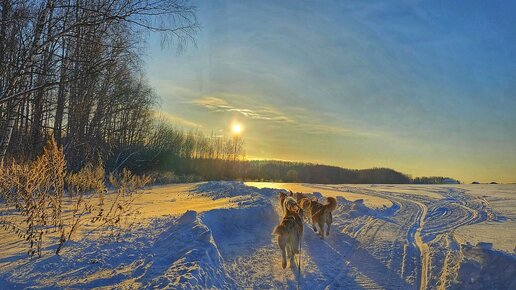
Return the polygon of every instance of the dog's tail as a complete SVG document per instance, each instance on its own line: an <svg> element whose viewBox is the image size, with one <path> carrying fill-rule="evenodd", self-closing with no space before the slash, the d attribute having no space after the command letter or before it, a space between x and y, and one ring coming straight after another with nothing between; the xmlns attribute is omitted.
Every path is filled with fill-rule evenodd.
<svg viewBox="0 0 516 290"><path fill-rule="evenodd" d="M337 203L336 198L332 197L327 197L327 201L328 203L323 206L325 211L333 212L336 208L337 207Z"/></svg>
<svg viewBox="0 0 516 290"><path fill-rule="evenodd" d="M273 231L273 234L280 235L280 236L288 234L288 230L287 227L281 224L277 226L276 226Z"/></svg>

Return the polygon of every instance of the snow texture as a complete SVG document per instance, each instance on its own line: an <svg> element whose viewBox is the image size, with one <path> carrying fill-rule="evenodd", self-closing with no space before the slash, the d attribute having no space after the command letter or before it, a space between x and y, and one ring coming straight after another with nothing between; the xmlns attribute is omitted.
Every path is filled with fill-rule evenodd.
<svg viewBox="0 0 516 290"><path fill-rule="evenodd" d="M516 187L421 186L399 185L302 185L312 191L307 193L324 203L323 193L332 192L337 196L338 206L334 213L330 236L322 239L306 224L302 243L301 272L295 267L281 269L280 252L272 230L280 221L279 192L285 190L285 184L280 189L251 187L241 182L208 182L192 185L188 191L174 192L174 185L169 190L183 199L188 195L192 201L191 210L181 215L153 217L149 222L143 222L119 241L90 237L69 244L61 256L52 255L49 247L42 258L28 258L23 253L22 241L19 254L0 254L0 289L29 288L89 288L102 287L124 289L142 288L197 289L393 289L516 289L516 263L514 227L516 220ZM214 200L231 199L227 207L208 208L197 214L195 200L200 196ZM370 201L376 198L389 201L390 206L368 207L364 200ZM353 196L353 201L346 198L348 194ZM152 192L145 198L152 200Z"/></svg>

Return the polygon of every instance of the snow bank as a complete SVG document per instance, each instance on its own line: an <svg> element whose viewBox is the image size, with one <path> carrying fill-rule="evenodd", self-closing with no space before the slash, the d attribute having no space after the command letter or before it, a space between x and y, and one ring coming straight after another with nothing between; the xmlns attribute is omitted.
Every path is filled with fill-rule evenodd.
<svg viewBox="0 0 516 290"><path fill-rule="evenodd" d="M238 203L238 207L233 207L225 209L218 209L205 212L201 215L201 221L211 229L215 241L222 255L226 260L235 258L236 255L244 255L249 254L257 248L270 242L271 235L264 235L264 233L270 233L278 221L278 216L274 208L273 202L279 194L280 190L266 189L260 189L253 187L246 186L241 182L209 182L199 186L195 191L213 198L221 198L232 197L232 202Z"/></svg>
<svg viewBox="0 0 516 290"><path fill-rule="evenodd" d="M212 237L211 231L199 220L195 211L187 211L170 230L161 235L152 248L153 256L153 262L146 274L149 278L144 276L142 280L145 282L151 278L150 283L143 283L148 288L161 288L170 287L174 289L198 289L215 288L219 289L230 288L232 284L231 279L225 275L223 267L223 261Z"/></svg>
<svg viewBox="0 0 516 290"><path fill-rule="evenodd" d="M259 189L255 187L250 186L246 186L243 182L233 181L210 181L200 185L196 188L194 190L195 193L215 199L231 197L243 196L248 195L259 195L263 197L272 197L278 195L279 192L285 190L281 190L268 188Z"/></svg>
<svg viewBox="0 0 516 290"><path fill-rule="evenodd" d="M366 206L363 199L359 199L352 201L347 200L343 197L337 197L337 201L339 210L343 215L349 218L354 218L364 216L370 216L379 218L383 218L394 215L400 208L399 204L393 203L390 207L376 208L370 208Z"/></svg>
<svg viewBox="0 0 516 290"><path fill-rule="evenodd" d="M250 254L257 248L263 245L270 243L271 236L263 233L271 233L273 228L278 222L278 216L271 203L265 200L261 200L253 205L242 206L237 208L219 209L206 212L201 215L202 221L212 230L214 239L222 255L226 259L233 259L237 255L243 255Z"/></svg>
<svg viewBox="0 0 516 290"><path fill-rule="evenodd" d="M465 257L460 266L457 279L450 289L516 289L516 268L515 261L516 255L512 255L491 249L491 245L484 243L480 243L475 246L467 245L463 245L461 251Z"/></svg>
<svg viewBox="0 0 516 290"><path fill-rule="evenodd" d="M271 207L271 198L278 197L281 190L267 188L261 189L254 187L246 186L243 182L233 181L211 181L200 185L192 191L198 197L199 195L208 197L214 200L225 198L229 198L236 208L241 209L251 207Z"/></svg>
<svg viewBox="0 0 516 290"><path fill-rule="evenodd" d="M179 218L160 218L125 235L121 242L96 238L86 239L79 242L71 242L60 257L47 252L41 259L30 259L23 257L12 257L13 263L6 269L2 269L0 276L0 289L27 288L93 288L98 287L121 288L144 288L201 289L213 288L220 289L233 289L234 281L225 274L222 258L215 244L210 230L200 220L195 211L189 211Z"/></svg>
<svg viewBox="0 0 516 290"><path fill-rule="evenodd" d="M216 199L228 197L240 196L248 194L251 194L250 188L245 186L242 182L226 181L210 181L200 185L194 190L195 192L205 196L211 197L212 199Z"/></svg>

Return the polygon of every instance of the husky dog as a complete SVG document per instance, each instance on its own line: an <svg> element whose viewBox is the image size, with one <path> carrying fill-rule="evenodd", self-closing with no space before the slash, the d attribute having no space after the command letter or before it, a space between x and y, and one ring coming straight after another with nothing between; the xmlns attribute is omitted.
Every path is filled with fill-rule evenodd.
<svg viewBox="0 0 516 290"><path fill-rule="evenodd" d="M303 209L307 208L307 218L311 221L314 231L319 233L322 239L324 236L324 224L327 224L326 236L328 236L330 231L330 227L332 222L332 212L336 209L337 205L337 200L333 197L327 197L327 204L320 204L317 200L311 199L306 198L301 200L301 206ZM317 223L319 228L317 231L316 224Z"/></svg>
<svg viewBox="0 0 516 290"><path fill-rule="evenodd" d="M294 194L291 190L288 195L284 192L280 192L280 206L284 216L290 209L290 211L294 211L298 212L300 207L299 205L299 201L296 195L296 199L294 199ZM295 206L296 207L298 208L296 210Z"/></svg>
<svg viewBox="0 0 516 290"><path fill-rule="evenodd" d="M291 191L290 190L290 195L295 197L297 202L298 202L299 205L301 201L301 200L306 198L307 199L308 199L308 195L303 194L302 192L298 192L294 193ZM312 198L314 198L313 196Z"/></svg>
<svg viewBox="0 0 516 290"><path fill-rule="evenodd" d="M302 208L305 213L306 211L306 216L309 220L311 216L310 211L310 203L313 202L317 202L317 198L313 197L312 198L304 197L306 198L302 198L299 202L300 207Z"/></svg>
<svg viewBox="0 0 516 290"><path fill-rule="evenodd" d="M294 198L283 193L280 196L280 202L284 215L280 224L272 232L278 236L278 245L282 253L282 268L286 268L287 262L287 255L290 260L290 265L295 267L295 254L299 254L300 250L303 233L303 212Z"/></svg>
<svg viewBox="0 0 516 290"><path fill-rule="evenodd" d="M308 197L308 195L306 195L300 192L292 193L294 192L290 191L290 195L295 197L298 204L301 208L305 214L305 217L309 220L311 215L309 214L310 209L309 207L310 201L317 201L317 198L313 196L312 197Z"/></svg>
<svg viewBox="0 0 516 290"><path fill-rule="evenodd" d="M282 207L284 215L288 215L287 214L292 212L300 214L302 213L301 208L297 202L293 197L289 196L283 200Z"/></svg>

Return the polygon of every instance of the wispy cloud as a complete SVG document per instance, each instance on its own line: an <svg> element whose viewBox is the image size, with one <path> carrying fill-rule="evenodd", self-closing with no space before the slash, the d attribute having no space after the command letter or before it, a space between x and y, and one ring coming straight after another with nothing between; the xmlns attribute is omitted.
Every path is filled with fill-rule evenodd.
<svg viewBox="0 0 516 290"><path fill-rule="evenodd" d="M217 97L202 97L191 102L196 105L204 107L217 112L232 112L240 114L248 118L256 120L263 120L267 121L291 123L294 122L291 118L272 108L268 107L262 107L250 109L251 108L240 107L230 104L225 100Z"/></svg>
<svg viewBox="0 0 516 290"><path fill-rule="evenodd" d="M191 103L215 112L231 112L240 114L250 119L257 120L270 121L276 124L281 124L288 125L288 130L296 131L304 134L319 135L365 135L335 123L333 118L329 118L321 121L316 114L304 108L297 108L291 107L285 110L279 110L270 106L263 106L253 107L247 104L238 106L231 103L220 97L207 96L193 100Z"/></svg>
<svg viewBox="0 0 516 290"><path fill-rule="evenodd" d="M351 130L348 129L343 127L336 126L323 124L312 123L308 123L306 124L300 124L299 128L307 133L314 134L340 134L351 133Z"/></svg>
<svg viewBox="0 0 516 290"><path fill-rule="evenodd" d="M174 125L176 125L194 128L199 128L203 126L199 124L183 118L178 116L173 115L163 111L157 110L153 112L158 119L160 118L167 122L169 122Z"/></svg>

